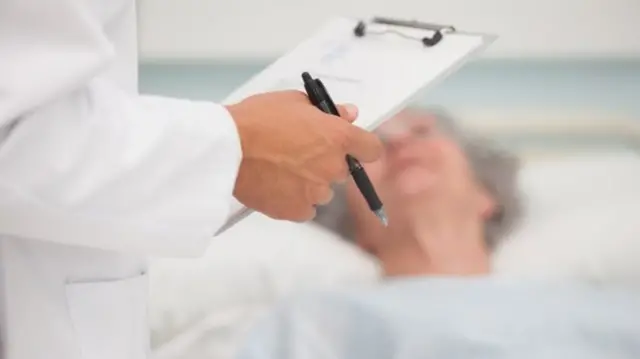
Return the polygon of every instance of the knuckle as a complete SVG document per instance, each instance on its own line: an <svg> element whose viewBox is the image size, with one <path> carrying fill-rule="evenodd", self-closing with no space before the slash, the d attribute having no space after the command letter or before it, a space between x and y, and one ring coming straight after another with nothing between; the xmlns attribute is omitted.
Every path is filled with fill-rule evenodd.
<svg viewBox="0 0 640 359"><path fill-rule="evenodd" d="M333 196L333 191L330 186L329 181L325 184L315 184L307 186L307 200L306 205L311 208L317 205L322 205L326 204L332 200Z"/></svg>
<svg viewBox="0 0 640 359"><path fill-rule="evenodd" d="M311 220L315 217L316 213L316 211L314 207L310 205L298 209L297 211L293 212L292 211L292 215L289 219L289 220L300 223L305 222Z"/></svg>
<svg viewBox="0 0 640 359"><path fill-rule="evenodd" d="M331 202L334 196L334 193L332 189L328 187L327 186L324 190L324 192L322 197L318 202L319 205L325 205Z"/></svg>

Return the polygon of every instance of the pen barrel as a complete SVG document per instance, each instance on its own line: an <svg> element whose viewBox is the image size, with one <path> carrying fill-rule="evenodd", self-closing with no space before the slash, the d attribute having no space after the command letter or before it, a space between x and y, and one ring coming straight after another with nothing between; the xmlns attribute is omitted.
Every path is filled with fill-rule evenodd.
<svg viewBox="0 0 640 359"><path fill-rule="evenodd" d="M316 78L316 82L319 94L320 94L322 106L326 106L326 110L322 110L326 112L333 115L340 116L339 112L336 106L321 80L317 79Z"/></svg>
<svg viewBox="0 0 640 359"><path fill-rule="evenodd" d="M315 106L325 113L333 115L339 116L339 114L337 110L334 111L334 109L329 102L325 100L326 101L319 101L317 105Z"/></svg>
<svg viewBox="0 0 640 359"><path fill-rule="evenodd" d="M323 112L331 115L340 116L338 109L326 90L326 89L320 80L317 79L312 82L305 83L305 89L308 95L310 102L316 107Z"/></svg>
<svg viewBox="0 0 640 359"><path fill-rule="evenodd" d="M381 209L383 205L376 192L373 185L361 164L354 159L350 156L347 156L347 161L349 165L350 172L355 183L365 199L371 211L377 211ZM358 163L355 167L350 166L352 162Z"/></svg>

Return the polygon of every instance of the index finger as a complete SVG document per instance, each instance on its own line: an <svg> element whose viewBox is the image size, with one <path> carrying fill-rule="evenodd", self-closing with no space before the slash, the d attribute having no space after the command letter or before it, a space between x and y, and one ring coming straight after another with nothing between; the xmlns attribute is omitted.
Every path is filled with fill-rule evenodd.
<svg viewBox="0 0 640 359"><path fill-rule="evenodd" d="M354 125L346 124L349 128L348 133L348 138L345 145L346 152L362 162L372 162L380 158L383 152L383 144L378 136Z"/></svg>

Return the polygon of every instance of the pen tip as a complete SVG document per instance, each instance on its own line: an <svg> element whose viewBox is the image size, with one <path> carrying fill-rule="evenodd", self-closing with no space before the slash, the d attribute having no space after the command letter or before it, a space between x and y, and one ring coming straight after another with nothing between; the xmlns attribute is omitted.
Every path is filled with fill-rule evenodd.
<svg viewBox="0 0 640 359"><path fill-rule="evenodd" d="M384 209L381 208L381 209L374 211L375 215L378 217L381 222L385 227L388 226L388 218L384 210Z"/></svg>

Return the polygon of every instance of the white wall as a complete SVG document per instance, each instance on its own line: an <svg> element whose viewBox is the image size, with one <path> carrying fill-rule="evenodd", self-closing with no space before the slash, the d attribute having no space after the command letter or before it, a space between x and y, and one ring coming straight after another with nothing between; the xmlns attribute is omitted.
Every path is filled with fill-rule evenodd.
<svg viewBox="0 0 640 359"><path fill-rule="evenodd" d="M143 58L256 58L270 58L281 54L306 36L329 16L337 14L358 16L377 15L403 17L456 25L459 29L490 32L501 36L486 54L491 57L531 56L536 57L596 57L611 56L640 57L640 0L322 0L140 0L140 32L141 50Z"/></svg>

